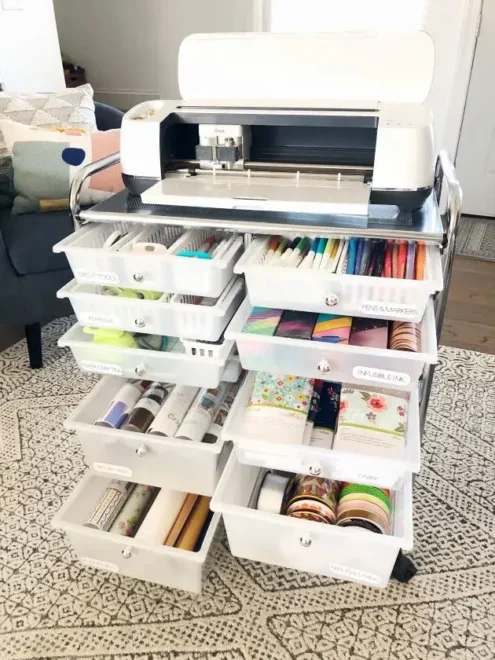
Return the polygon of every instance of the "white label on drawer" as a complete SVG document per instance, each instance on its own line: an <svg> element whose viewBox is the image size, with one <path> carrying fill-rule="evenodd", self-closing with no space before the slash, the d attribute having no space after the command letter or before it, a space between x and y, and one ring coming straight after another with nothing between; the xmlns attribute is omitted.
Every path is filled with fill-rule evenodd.
<svg viewBox="0 0 495 660"><path fill-rule="evenodd" d="M120 568L115 564L88 557L81 557L80 562L86 566L100 570L108 571L118 573Z"/></svg>
<svg viewBox="0 0 495 660"><path fill-rule="evenodd" d="M102 472L113 475L121 477L132 477L132 470L124 466L109 464L98 462L93 462L93 468L98 472Z"/></svg>
<svg viewBox="0 0 495 660"><path fill-rule="evenodd" d="M91 271L84 269L77 269L75 272L76 279L87 283L104 285L107 284L118 284L120 280L118 274L114 272L100 271Z"/></svg>
<svg viewBox="0 0 495 660"><path fill-rule="evenodd" d="M419 311L417 307L412 305L408 305L382 302L367 301L362 303L361 310L363 313L388 316L394 316L392 317L408 320L418 315Z"/></svg>
<svg viewBox="0 0 495 660"><path fill-rule="evenodd" d="M84 312L79 314L78 319L82 324L86 325L99 327L104 326L117 326L121 324L118 317L103 314L93 313L86 313Z"/></svg>
<svg viewBox="0 0 495 660"><path fill-rule="evenodd" d="M81 368L85 371L104 374L108 374L120 376L123 375L123 368L118 365L108 363L104 363L93 361L83 360L80 364Z"/></svg>
<svg viewBox="0 0 495 660"><path fill-rule="evenodd" d="M386 384L402 386L407 386L411 383L411 378L409 374L381 369L371 368L360 366L353 367L353 377L359 379Z"/></svg>
<svg viewBox="0 0 495 660"><path fill-rule="evenodd" d="M329 566L330 571L335 574L339 577L366 582L370 584L380 584L382 580L377 575L349 567L344 566L335 564Z"/></svg>

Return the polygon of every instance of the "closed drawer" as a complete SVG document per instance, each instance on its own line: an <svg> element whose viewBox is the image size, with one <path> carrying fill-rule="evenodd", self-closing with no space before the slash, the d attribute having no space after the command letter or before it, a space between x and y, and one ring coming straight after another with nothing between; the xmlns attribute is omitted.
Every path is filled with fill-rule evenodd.
<svg viewBox="0 0 495 660"><path fill-rule="evenodd" d="M54 519L52 525L66 533L71 544L80 561L87 566L116 573L178 589L200 593L205 566L221 517L217 514L213 516L199 552L186 551L168 547L148 544L138 540L84 527L84 523L109 481L106 477L96 475L90 471L81 480Z"/></svg>
<svg viewBox="0 0 495 660"><path fill-rule="evenodd" d="M213 306L194 304L195 300L191 296L164 294L160 300L133 299L119 296L105 295L101 286L90 284L78 284L74 279L56 293L59 298L68 298L81 325L103 328L112 328L128 331L191 338L209 341L217 341L242 301L244 294L244 284L241 278L234 278Z"/></svg>
<svg viewBox="0 0 495 660"><path fill-rule="evenodd" d="M178 341L171 351L159 351L99 344L92 341L92 337L84 332L81 324L76 324L57 341L60 347L69 347L74 355L80 369L87 372L122 376L128 378L134 378L207 388L217 387L221 380L236 382L241 372L240 362L233 357L234 340L224 340L220 345Z"/></svg>
<svg viewBox="0 0 495 660"><path fill-rule="evenodd" d="M185 231L179 227L168 227L153 225L143 227L125 223L97 224L92 223L56 244L53 249L56 253L65 252L77 283L84 284L112 285L130 288L136 288L215 297L219 296L232 278L234 266L243 249L243 240L241 236L215 230L199 229ZM177 255L182 251L193 251L200 247L206 238L215 235L216 241L232 238L227 250L217 258L209 260L203 259L193 259ZM167 251L150 254L139 254L133 251L134 243L157 243L168 247ZM104 247L105 242L116 230L125 236L110 247Z"/></svg>
<svg viewBox="0 0 495 660"><path fill-rule="evenodd" d="M263 265L268 248L269 236L254 240L236 266L235 272L245 274L249 298L252 305L275 308L354 316L369 317L417 322L421 321L428 301L431 295L443 289L443 279L439 246L427 246L426 257L426 279L420 281L350 275L340 275L317 271L267 266Z"/></svg>
<svg viewBox="0 0 495 660"><path fill-rule="evenodd" d="M75 431L81 444L88 466L100 474L154 486L163 487L209 496L213 494L231 447L220 439L214 444L199 443L177 439L106 428L94 425L95 421L105 412L114 396L124 383L119 377L105 376L70 415L64 424L65 428Z"/></svg>
<svg viewBox="0 0 495 660"><path fill-rule="evenodd" d="M232 454L211 503L211 508L222 514L232 554L238 557L322 575L345 579L376 587L385 587L390 577L399 549L411 550L413 541L412 508L412 488L410 476L406 478L402 487L393 493L393 535L381 535L354 528L343 528L251 509L248 504L261 467L239 464L236 456Z"/></svg>
<svg viewBox="0 0 495 660"><path fill-rule="evenodd" d="M353 383L373 383L397 389L411 390L415 388L426 364L435 364L437 360L437 344L433 303L429 304L421 325L422 352L420 353L348 345L243 333L242 329L252 310L250 303L246 300L239 309L225 334L226 338L235 340L243 368L255 371L260 371Z"/></svg>
<svg viewBox="0 0 495 660"><path fill-rule="evenodd" d="M309 474L341 481L347 481L393 489L399 487L407 476L420 471L420 431L418 393L417 389L411 392L408 408L408 419L404 455L401 460L374 457L299 444L284 444L280 442L270 442L249 435L246 424L246 407L249 401L256 372L249 372L237 395L224 426L222 437L224 441L232 441L237 458L241 463L302 474Z"/></svg>

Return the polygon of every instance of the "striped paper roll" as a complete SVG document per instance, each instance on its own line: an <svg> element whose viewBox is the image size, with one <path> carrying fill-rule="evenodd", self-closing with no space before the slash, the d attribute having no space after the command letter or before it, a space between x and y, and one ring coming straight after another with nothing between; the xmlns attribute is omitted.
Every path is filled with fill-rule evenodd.
<svg viewBox="0 0 495 660"><path fill-rule="evenodd" d="M414 352L421 352L421 325L416 323L394 321L391 325L389 344L389 349L396 350L400 350Z"/></svg>

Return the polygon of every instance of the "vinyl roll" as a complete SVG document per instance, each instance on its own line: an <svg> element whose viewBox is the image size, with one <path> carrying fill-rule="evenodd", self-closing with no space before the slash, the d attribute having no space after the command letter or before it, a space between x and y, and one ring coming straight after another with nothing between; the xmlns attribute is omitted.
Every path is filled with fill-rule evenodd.
<svg viewBox="0 0 495 660"><path fill-rule="evenodd" d="M200 536L209 514L211 497L202 496L197 502L192 512L188 518L176 543L175 547L182 550L193 551Z"/></svg>
<svg viewBox="0 0 495 660"><path fill-rule="evenodd" d="M172 528L166 539L165 544L167 546L173 547L176 543L186 523L200 496L193 494L188 494Z"/></svg>
<svg viewBox="0 0 495 660"><path fill-rule="evenodd" d="M167 538L187 497L187 493L162 488L141 525L135 537L135 538L144 542L159 545L163 545Z"/></svg>
<svg viewBox="0 0 495 660"><path fill-rule="evenodd" d="M272 513L280 514L281 512L285 494L289 481L289 477L284 476L271 473L267 473L264 478L258 496L256 508L261 511Z"/></svg>
<svg viewBox="0 0 495 660"><path fill-rule="evenodd" d="M158 489L154 487L141 484L137 484L126 501L109 530L109 532L120 535L130 537L134 536L140 524L145 511L152 498Z"/></svg>
<svg viewBox="0 0 495 660"><path fill-rule="evenodd" d="M102 531L108 531L124 505L135 484L117 480L111 480L108 484L83 526Z"/></svg>
<svg viewBox="0 0 495 660"><path fill-rule="evenodd" d="M176 385L160 409L147 432L151 434L169 437L173 437L178 430L198 392L199 388L191 386Z"/></svg>

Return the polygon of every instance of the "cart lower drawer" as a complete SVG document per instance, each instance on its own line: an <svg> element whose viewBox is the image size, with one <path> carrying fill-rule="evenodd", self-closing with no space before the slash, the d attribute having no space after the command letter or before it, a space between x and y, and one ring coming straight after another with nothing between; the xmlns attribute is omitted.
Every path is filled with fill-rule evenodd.
<svg viewBox="0 0 495 660"><path fill-rule="evenodd" d="M249 300L245 300L234 317L225 335L229 339L235 339L243 368L249 370L324 379L348 383L373 383L397 389L411 390L416 387L426 364L433 364L437 362L437 343L433 303L428 304L421 326L422 352L418 353L403 351L365 347L246 333L241 331L252 310Z"/></svg>
<svg viewBox="0 0 495 660"><path fill-rule="evenodd" d="M119 430L95 426L94 422L104 413L112 399L124 382L120 377L105 376L71 414L64 424L67 429L75 431L81 444L87 464L97 473L155 486L169 488L209 496L213 494L231 447L220 439L214 444L198 443L185 440Z"/></svg>
<svg viewBox="0 0 495 660"><path fill-rule="evenodd" d="M108 482L108 478L88 472L82 479L53 521L53 526L64 531L80 561L87 566L116 573L178 589L200 593L202 585L205 563L212 546L220 518L219 513L213 516L200 550L195 552L144 543L143 541L85 527L84 523Z"/></svg>
<svg viewBox="0 0 495 660"><path fill-rule="evenodd" d="M211 504L213 510L223 515L230 548L234 556L312 573L345 579L376 587L385 587L388 583L399 549L408 550L412 548L413 531L412 524L412 485L410 476L406 479L401 489L394 492L393 503L393 535L382 535L355 528L345 528L264 512L249 508L249 502L260 468L239 463L232 453Z"/></svg>

